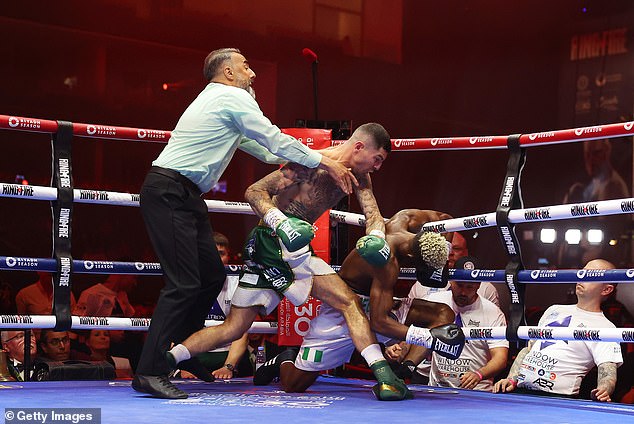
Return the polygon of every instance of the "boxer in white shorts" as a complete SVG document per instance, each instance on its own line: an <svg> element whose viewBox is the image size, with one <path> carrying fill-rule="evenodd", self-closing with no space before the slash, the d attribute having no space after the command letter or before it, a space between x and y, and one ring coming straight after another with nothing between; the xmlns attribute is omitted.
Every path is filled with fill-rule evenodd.
<svg viewBox="0 0 634 424"><path fill-rule="evenodd" d="M405 301L394 309L393 290L398 278L401 266L416 266L417 277L423 285L439 286L447 283L437 275L446 277L446 273L437 271L445 265L449 254L449 247L446 239L438 234L420 231L423 223L452 218L446 214L434 211L407 209L399 212L386 222L386 239L393 253L387 265L377 269L362 259L357 251L352 251L345 260L339 274L352 290L361 296L373 330L384 337L407 341L432 348L440 354L454 359L459 356L464 344L464 334L454 323L454 313L447 305L417 299L411 302ZM349 339L348 329L339 313L326 305L322 305L320 315L313 320L298 354L291 350L287 350L260 367L254 378L255 385L268 384L279 374L282 386L286 392L303 392L315 381L320 371L333 368L347 362L354 349Z"/></svg>

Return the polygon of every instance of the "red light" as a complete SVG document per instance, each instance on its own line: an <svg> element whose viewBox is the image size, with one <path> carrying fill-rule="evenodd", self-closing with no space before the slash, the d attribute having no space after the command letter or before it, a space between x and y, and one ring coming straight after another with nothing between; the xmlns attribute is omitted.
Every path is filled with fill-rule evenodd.
<svg viewBox="0 0 634 424"><path fill-rule="evenodd" d="M162 88L165 91L167 91L169 87L167 83L163 83Z"/></svg>
<svg viewBox="0 0 634 424"><path fill-rule="evenodd" d="M21 184L24 185L29 185L29 184L28 180L24 179L23 179Z"/></svg>

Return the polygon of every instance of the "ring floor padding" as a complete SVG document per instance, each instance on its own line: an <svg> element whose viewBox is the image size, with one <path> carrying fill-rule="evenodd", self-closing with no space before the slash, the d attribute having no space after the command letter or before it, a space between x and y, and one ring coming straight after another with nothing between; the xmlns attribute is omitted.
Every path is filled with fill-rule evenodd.
<svg viewBox="0 0 634 424"><path fill-rule="evenodd" d="M370 391L373 381L345 379L321 376L306 394L287 394L280 390L279 384L261 387L253 386L250 378L205 383L197 380L175 380L177 386L191 394L187 400L165 400L152 398L131 390L130 381L12 382L0 383L0 407L5 408L101 408L101 422L117 424L126 423L271 423L294 422L322 424L326 422L360 423L380 422L401 423L469 423L473 422L541 423L624 423L634 419L634 406L629 405L512 394L497 394L414 385L409 386L416 393L413 400L397 402L378 402Z"/></svg>

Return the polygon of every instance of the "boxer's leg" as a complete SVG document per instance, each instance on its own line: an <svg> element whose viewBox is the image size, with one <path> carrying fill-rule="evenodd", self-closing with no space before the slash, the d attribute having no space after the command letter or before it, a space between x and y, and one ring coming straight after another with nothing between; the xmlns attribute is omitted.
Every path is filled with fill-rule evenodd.
<svg viewBox="0 0 634 424"><path fill-rule="evenodd" d="M368 319L361 307L359 299L337 274L330 274L326 275L314 275L312 294L315 297L326 303L341 313L344 317L349 329L350 335L357 350L361 352L370 345L378 344L375 336L370 327ZM381 354L381 357L376 359L384 359Z"/></svg>
<svg viewBox="0 0 634 424"><path fill-rule="evenodd" d="M183 343L173 347L168 353L168 361L171 365L175 365L182 361L186 360L201 353L209 351L238 339L248 330L253 323L262 306L238 307L234 305L223 323L219 325L205 328L191 335Z"/></svg>

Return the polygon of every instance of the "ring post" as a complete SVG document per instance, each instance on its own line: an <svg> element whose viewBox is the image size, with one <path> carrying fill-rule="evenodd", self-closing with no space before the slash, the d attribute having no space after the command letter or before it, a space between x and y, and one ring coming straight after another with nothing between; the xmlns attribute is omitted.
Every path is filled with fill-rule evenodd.
<svg viewBox="0 0 634 424"><path fill-rule="evenodd" d="M496 220L498 232L509 259L505 269L505 281L510 292L509 321L507 327L507 340L519 342L517 331L519 327L525 325L525 306L524 302L525 284L519 282L518 273L524 269L519 242L515 233L514 225L509 220L509 212L513 209L523 208L523 201L521 196L520 179L525 162L525 148L520 147L520 134L510 135L507 142L509 152L509 157L506 176L496 211Z"/></svg>

